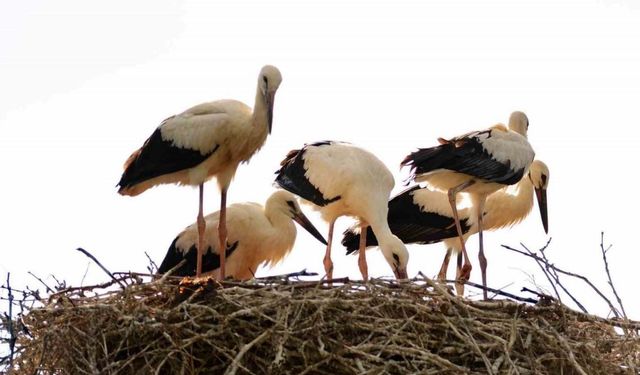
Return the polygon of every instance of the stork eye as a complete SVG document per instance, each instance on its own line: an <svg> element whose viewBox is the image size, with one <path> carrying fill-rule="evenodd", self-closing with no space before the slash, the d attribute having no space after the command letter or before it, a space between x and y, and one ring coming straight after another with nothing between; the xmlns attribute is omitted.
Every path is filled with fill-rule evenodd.
<svg viewBox="0 0 640 375"><path fill-rule="evenodd" d="M396 262L396 264L399 264L400 262L399 256L395 253L392 254L393 257Z"/></svg>
<svg viewBox="0 0 640 375"><path fill-rule="evenodd" d="M293 210L295 211L296 210L296 206L294 202L290 200L289 200L285 202L287 203L287 205Z"/></svg>
<svg viewBox="0 0 640 375"><path fill-rule="evenodd" d="M263 81L266 86L268 83L268 78L266 76L262 76Z"/></svg>
<svg viewBox="0 0 640 375"><path fill-rule="evenodd" d="M548 176L544 174L541 175L542 186L546 186L547 184Z"/></svg>

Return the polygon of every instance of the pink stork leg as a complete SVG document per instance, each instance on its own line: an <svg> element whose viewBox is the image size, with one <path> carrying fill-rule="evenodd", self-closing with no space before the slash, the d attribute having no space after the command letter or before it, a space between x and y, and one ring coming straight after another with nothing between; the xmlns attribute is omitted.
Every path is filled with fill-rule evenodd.
<svg viewBox="0 0 640 375"><path fill-rule="evenodd" d="M483 214L484 210L485 198L481 198L478 203L478 226L479 248L479 255L478 255L482 278L483 290L483 296L486 301L488 299L487 286L486 276L487 260L484 254L483 245Z"/></svg>
<svg viewBox="0 0 640 375"><path fill-rule="evenodd" d="M452 253L452 249L448 248L442 263L441 268L439 272L437 277L440 282L444 282L446 279L446 273L450 259Z"/></svg>
<svg viewBox="0 0 640 375"><path fill-rule="evenodd" d="M363 223L361 226L359 248L359 256L358 263L362 278L363 281L366 282L368 281L368 268L366 260L366 250L367 228L369 226Z"/></svg>
<svg viewBox="0 0 640 375"><path fill-rule="evenodd" d="M218 227L219 243L219 256L220 260L219 277L220 281L225 279L225 270L227 234L226 221L226 206L227 188L225 187L221 189L221 196L220 211Z"/></svg>
<svg viewBox="0 0 640 375"><path fill-rule="evenodd" d="M199 184L199 212L197 218L198 239L197 248L196 276L196 277L200 277L202 270L202 260L204 253L204 236L206 227L206 223L204 219L203 212L203 184Z"/></svg>
<svg viewBox="0 0 640 375"><path fill-rule="evenodd" d="M333 263L331 259L331 251L333 232L335 220L333 220L329 225L328 242L323 262L325 269L326 276L327 280L332 280L333 276Z"/></svg>
<svg viewBox="0 0 640 375"><path fill-rule="evenodd" d="M448 196L455 222L458 235L460 239L462 252L464 257L464 263L459 280L466 282L469 278L472 267L466 249L465 242L462 231L456 204L456 196L457 194L475 183L475 180L471 180L452 188L448 192Z"/></svg>
<svg viewBox="0 0 640 375"><path fill-rule="evenodd" d="M462 271L463 257L461 252L460 251L457 255L456 279L455 287L457 296L463 296L464 292L464 283L460 282L461 278Z"/></svg>

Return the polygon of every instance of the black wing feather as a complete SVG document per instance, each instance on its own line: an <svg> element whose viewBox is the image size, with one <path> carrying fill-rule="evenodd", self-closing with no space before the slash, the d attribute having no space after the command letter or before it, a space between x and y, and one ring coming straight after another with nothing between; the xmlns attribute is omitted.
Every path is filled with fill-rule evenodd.
<svg viewBox="0 0 640 375"><path fill-rule="evenodd" d="M489 153L483 147L478 136L488 133L490 137L490 130L478 132L471 136L450 140L441 145L429 148L419 149L406 157L402 162L401 166L410 166L414 178L418 175L441 169L446 169L466 174L489 181L509 185L517 183L524 174L524 169L512 170L509 162L503 163L493 159Z"/></svg>
<svg viewBox="0 0 640 375"><path fill-rule="evenodd" d="M197 150L182 148L175 146L171 140L162 140L160 126L154 132L146 141L136 157L126 168L117 185L123 188L127 188L150 179L194 167L208 158L219 148L218 144L211 152L204 154Z"/></svg>
<svg viewBox="0 0 640 375"><path fill-rule="evenodd" d="M281 163L281 168L275 172L277 175L275 181L280 187L309 201L319 206L325 206L340 199L341 197L326 198L319 189L310 182L306 176L306 171L304 164L303 156L307 147L316 146L330 145L331 141L323 141L303 146L303 149L290 151Z"/></svg>
<svg viewBox="0 0 640 375"><path fill-rule="evenodd" d="M178 235L174 240L170 246L165 257L158 270L157 274L164 274L178 265L183 259L187 261L173 272L172 276L180 276L184 277L191 276L195 276L197 265L197 248L195 244L191 246L188 250L184 252L176 247L176 243L180 237ZM217 270L220 266L220 259L219 254L215 253L211 247L206 248L202 260L202 273ZM226 255L227 259L231 256L236 249L239 242L237 241L226 248Z"/></svg>
<svg viewBox="0 0 640 375"><path fill-rule="evenodd" d="M427 244L439 242L443 240L457 236L457 232L453 218L435 213L422 211L419 206L415 205L413 201L413 192L421 188L419 184L401 193L390 200L389 205L388 221L390 229L403 243L408 244L414 243L419 244ZM359 247L360 235L349 229L344 232L342 243L347 249L347 254L356 253ZM372 246L377 246L378 242L369 226L367 229L367 247ZM464 234L470 229L466 219L461 219L461 226Z"/></svg>

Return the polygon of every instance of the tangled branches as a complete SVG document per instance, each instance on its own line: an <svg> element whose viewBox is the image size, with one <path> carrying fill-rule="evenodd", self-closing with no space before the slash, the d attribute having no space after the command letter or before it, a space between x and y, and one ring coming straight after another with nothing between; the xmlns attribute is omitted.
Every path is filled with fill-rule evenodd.
<svg viewBox="0 0 640 375"><path fill-rule="evenodd" d="M373 280L368 283L334 280L331 288L324 282L292 281L288 279L261 279L254 283L214 282L184 286L173 278L140 283L140 275L121 275L116 279L129 285L123 290L112 287L116 282L93 289L71 289L53 294L42 308L31 310L24 320L32 336L18 335L19 352L14 361L15 373L226 373L281 373L314 374L404 373L463 374L489 373L556 374L624 373L638 370L640 346L638 339L616 334L613 327L621 326L637 332L640 324L602 319L570 310L557 303L540 306L521 304L508 300L482 302L465 300L454 296L442 286L424 277L401 283L387 280Z"/></svg>

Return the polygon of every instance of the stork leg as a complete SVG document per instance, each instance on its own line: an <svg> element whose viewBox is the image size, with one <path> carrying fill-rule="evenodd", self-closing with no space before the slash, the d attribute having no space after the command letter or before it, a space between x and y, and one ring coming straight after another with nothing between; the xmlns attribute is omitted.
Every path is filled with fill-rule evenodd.
<svg viewBox="0 0 640 375"><path fill-rule="evenodd" d="M203 184L199 184L199 210L197 218L198 239L197 246L196 274L196 277L200 277L202 270L202 259L204 255L204 236L206 227L206 223L204 219L203 212Z"/></svg>
<svg viewBox="0 0 640 375"><path fill-rule="evenodd" d="M448 248L442 263L441 268L439 272L437 277L440 282L444 282L446 279L446 274L448 266L452 252L452 248Z"/></svg>
<svg viewBox="0 0 640 375"><path fill-rule="evenodd" d="M218 225L219 245L218 249L219 249L220 266L219 271L219 279L224 281L225 277L225 270L227 234L226 221L226 205L227 187L221 189L221 195L220 212Z"/></svg>
<svg viewBox="0 0 640 375"><path fill-rule="evenodd" d="M457 194L475 183L475 180L471 180L452 188L448 192L448 196L455 222L457 231L461 244L461 250L463 254L464 258L464 263L460 277L461 280L466 281L469 279L472 266L467 253L458 213L456 203L456 196Z"/></svg>
<svg viewBox="0 0 640 375"><path fill-rule="evenodd" d="M479 249L479 253L478 255L482 278L483 290L483 296L486 301L488 298L486 276L487 260L484 254L483 245L483 215L484 209L485 199L481 199L478 203L478 227Z"/></svg>
<svg viewBox="0 0 640 375"><path fill-rule="evenodd" d="M461 252L460 251L457 255L456 279L455 285L456 293L459 296L463 296L464 292L464 282L462 282L461 277L462 272L463 256Z"/></svg>
<svg viewBox="0 0 640 375"><path fill-rule="evenodd" d="M326 276L327 280L331 280L333 277L333 263L331 259L331 249L333 233L334 226L335 220L333 220L329 225L328 242L323 262L325 269Z"/></svg>
<svg viewBox="0 0 640 375"><path fill-rule="evenodd" d="M362 224L361 226L359 248L359 256L358 263L362 278L363 281L366 282L368 281L368 268L366 260L366 251L367 229L368 225Z"/></svg>

